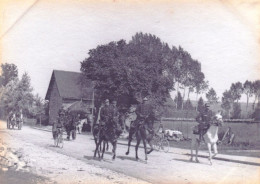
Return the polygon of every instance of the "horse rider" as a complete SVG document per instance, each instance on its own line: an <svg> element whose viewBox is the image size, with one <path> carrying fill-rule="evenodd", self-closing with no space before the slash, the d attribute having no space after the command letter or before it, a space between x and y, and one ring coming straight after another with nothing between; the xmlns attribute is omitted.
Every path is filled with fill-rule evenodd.
<svg viewBox="0 0 260 184"><path fill-rule="evenodd" d="M152 111L152 107L149 103L148 105L148 100L146 96L144 99L143 97L143 103L138 105L135 112L136 112L137 117L136 120L138 124L144 121L144 123L147 123L147 118L151 115Z"/></svg>
<svg viewBox="0 0 260 184"><path fill-rule="evenodd" d="M56 138L59 132L63 132L64 125L65 123L65 113L64 111L60 111L56 121L54 122L53 131L54 138Z"/></svg>
<svg viewBox="0 0 260 184"><path fill-rule="evenodd" d="M201 141L203 140L203 136L206 132L210 125L211 119L213 115L212 111L208 109L210 108L208 107L210 107L208 103L206 103L204 107L204 110L201 112L199 114L196 118L196 120L199 124L198 126L199 140Z"/></svg>
<svg viewBox="0 0 260 184"><path fill-rule="evenodd" d="M120 135L122 132L122 128L119 124L119 111L117 105L117 101L115 100L113 100L111 105L111 109L109 110L111 110L112 122L113 130L115 130L117 135Z"/></svg>
<svg viewBox="0 0 260 184"><path fill-rule="evenodd" d="M106 126L110 124L112 114L111 116L111 114L112 110L111 112L111 107L108 99L105 100L105 105L101 108L100 113L100 124L101 126L106 125Z"/></svg>

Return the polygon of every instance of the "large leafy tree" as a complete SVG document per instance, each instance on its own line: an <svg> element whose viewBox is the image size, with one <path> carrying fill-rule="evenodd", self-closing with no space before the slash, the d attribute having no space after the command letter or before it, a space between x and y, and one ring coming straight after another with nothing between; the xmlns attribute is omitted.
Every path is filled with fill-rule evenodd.
<svg viewBox="0 0 260 184"><path fill-rule="evenodd" d="M216 92L212 87L206 94L207 101L211 104L213 103L217 103L218 102L218 98Z"/></svg>
<svg viewBox="0 0 260 184"><path fill-rule="evenodd" d="M171 50L167 44L162 43L158 37L148 34L137 33L128 44L123 40L116 42L111 42L105 45L101 45L96 48L89 51L89 57L81 62L82 80L83 84L88 78L94 82L94 87L96 91L96 100L103 100L106 98L113 98L117 99L120 106L128 106L133 103L138 103L143 97L148 96L151 102L157 105L162 105L169 96L169 92L173 87L173 77L171 68L172 60L170 56Z"/></svg>
<svg viewBox="0 0 260 184"><path fill-rule="evenodd" d="M6 86L8 83L10 81L14 79L18 76L18 71L17 66L13 64L5 63L6 64L1 64L1 72L0 81L0 85Z"/></svg>

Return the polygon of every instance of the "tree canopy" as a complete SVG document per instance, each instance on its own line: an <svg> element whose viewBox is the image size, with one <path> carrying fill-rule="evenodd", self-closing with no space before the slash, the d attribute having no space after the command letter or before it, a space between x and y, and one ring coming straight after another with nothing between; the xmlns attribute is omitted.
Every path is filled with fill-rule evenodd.
<svg viewBox="0 0 260 184"><path fill-rule="evenodd" d="M192 59L189 53L180 47L178 49L174 47L170 48L167 43L163 43L158 37L150 34L136 33L128 43L124 40L109 43L90 50L88 58L81 62L82 79L82 83L88 79L93 80L96 92L96 100L103 100L106 98L118 100L119 105L128 106L133 103L139 103L143 97L148 97L151 102L158 105L162 105L170 95L170 91L174 89L174 84L176 81L188 87L195 86L195 81L204 80L204 75L201 71L201 66L199 62Z"/></svg>

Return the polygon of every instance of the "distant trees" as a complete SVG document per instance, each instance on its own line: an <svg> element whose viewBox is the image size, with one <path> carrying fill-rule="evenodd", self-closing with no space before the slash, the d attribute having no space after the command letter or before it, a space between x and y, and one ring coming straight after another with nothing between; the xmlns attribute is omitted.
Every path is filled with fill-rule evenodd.
<svg viewBox="0 0 260 184"><path fill-rule="evenodd" d="M33 90L30 83L30 78L27 73L24 73L22 76L21 80L17 79L19 78L15 78L10 81L9 81L5 87L4 92L1 99L1 103L2 103L4 107L6 112L9 112L10 110L17 111L21 109L24 111L22 112L28 112L32 105L33 101L33 97L32 90Z"/></svg>
<svg viewBox="0 0 260 184"><path fill-rule="evenodd" d="M204 101L202 97L200 97L198 102L197 111L199 112L203 112L204 110Z"/></svg>
<svg viewBox="0 0 260 184"><path fill-rule="evenodd" d="M207 101L211 104L217 103L218 102L218 98L216 92L213 88L210 88L210 89L206 94Z"/></svg>
<svg viewBox="0 0 260 184"><path fill-rule="evenodd" d="M255 108L257 100L258 100L259 103L260 93L260 80L257 80L253 82L252 85L252 89L254 97L253 108L254 110Z"/></svg>
<svg viewBox="0 0 260 184"><path fill-rule="evenodd" d="M227 90L223 93L221 106L227 113L229 118L240 118L242 117L242 113L241 104L239 104L239 100L240 100L243 93L246 97L246 117L251 117L252 113L252 110L250 115L249 112L248 106L250 101L250 98L254 96L254 100L252 109L254 112L256 102L259 101L260 93L260 80L253 81L246 80L243 84L240 82L232 83L229 90Z"/></svg>
<svg viewBox="0 0 260 184"><path fill-rule="evenodd" d="M225 110L225 114L229 119L230 117L230 111L232 107L232 105L234 101L232 97L232 95L230 91L228 90L226 90L223 94L221 107Z"/></svg>
<svg viewBox="0 0 260 184"><path fill-rule="evenodd" d="M18 71L17 66L13 64L5 63L6 64L1 64L1 71L0 82L0 86L3 85L1 86L5 86L12 80L13 80L18 77Z"/></svg>
<svg viewBox="0 0 260 184"><path fill-rule="evenodd" d="M174 101L176 105L176 109L180 110L182 108L183 100L183 99L180 92L179 91L177 95L174 100Z"/></svg>
<svg viewBox="0 0 260 184"><path fill-rule="evenodd" d="M0 78L1 80L2 85L0 93L0 104L6 114L12 110L13 111L17 111L22 110L25 116L27 116L30 114L34 115L32 113L37 110L33 108L36 100L40 98L37 94L35 98L33 94L33 89L31 85L31 81L30 76L25 72L22 76L20 80L18 77L18 69L15 64L10 64L6 63L1 65L2 70Z"/></svg>
<svg viewBox="0 0 260 184"><path fill-rule="evenodd" d="M250 81L246 80L243 85L243 92L246 96L247 100L246 111L248 114L248 110L249 98L252 97L254 91L253 88L253 83Z"/></svg>

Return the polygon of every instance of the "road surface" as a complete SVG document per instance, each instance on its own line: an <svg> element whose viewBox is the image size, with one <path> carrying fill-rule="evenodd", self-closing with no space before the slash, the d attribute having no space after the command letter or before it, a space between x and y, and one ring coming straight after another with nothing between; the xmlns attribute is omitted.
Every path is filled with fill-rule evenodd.
<svg viewBox="0 0 260 184"><path fill-rule="evenodd" d="M23 151L30 163L32 168L30 171L61 183L68 181L78 183L94 183L99 179L105 183L174 183L242 183L258 183L260 180L260 162L258 158L234 156L218 155L213 161L213 165L210 165L207 157L200 157L200 163L189 162L189 155L190 151L184 149L170 148L169 153L157 152L152 152L148 157L148 162L144 160L143 148L139 148L139 155L140 161L135 160L135 149L131 146L130 155L125 155L127 148L124 141L119 141L117 148L117 158L113 162L111 158L111 145L109 150L104 156L104 160L94 159L93 157L95 145L91 135L77 135L77 139L73 141L65 141L63 149L57 148L53 146L53 141L51 132L34 129L30 127L24 126L22 130L8 130L3 126L6 122L0 122L2 125L0 131L0 135L10 146ZM206 156L207 152L200 152L200 154ZM84 178L83 175L90 176ZM92 174L94 178L91 180Z"/></svg>

